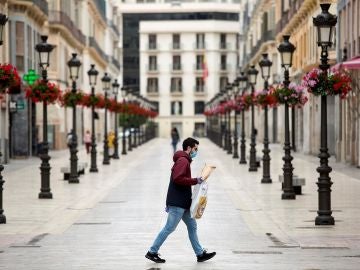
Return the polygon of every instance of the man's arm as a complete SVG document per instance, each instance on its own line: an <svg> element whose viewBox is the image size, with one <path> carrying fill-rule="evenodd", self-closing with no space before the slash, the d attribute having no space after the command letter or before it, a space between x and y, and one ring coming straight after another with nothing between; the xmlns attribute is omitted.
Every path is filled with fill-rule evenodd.
<svg viewBox="0 0 360 270"><path fill-rule="evenodd" d="M193 178L185 177L187 167L188 163L186 159L184 158L180 158L175 164L174 166L172 175L172 179L176 184L189 186L194 185L196 185L198 182L197 178Z"/></svg>

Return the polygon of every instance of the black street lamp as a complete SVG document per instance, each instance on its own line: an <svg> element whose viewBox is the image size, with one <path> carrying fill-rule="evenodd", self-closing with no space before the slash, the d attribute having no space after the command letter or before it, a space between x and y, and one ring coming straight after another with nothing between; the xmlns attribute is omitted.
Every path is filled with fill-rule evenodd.
<svg viewBox="0 0 360 270"><path fill-rule="evenodd" d="M118 122L117 113L115 110L114 114L115 113L114 117L115 119L115 124L114 131L115 129L114 146L114 153L112 157L115 159L119 159L118 146ZM112 83L114 97L115 99L115 103L117 103L117 97L119 92L119 88L120 86L116 78L113 84Z"/></svg>
<svg viewBox="0 0 360 270"><path fill-rule="evenodd" d="M320 165L317 169L319 176L317 184L318 186L318 207L317 216L315 220L315 225L334 225L335 223L334 217L332 217L331 202L331 188L332 182L329 175L332 169L328 164L328 160L330 156L327 145L327 97L324 95L321 96L321 143L320 152L318 156L320 159ZM327 78L327 71L330 66L328 63L328 48L332 46L333 34L334 28L337 22L337 17L329 12L330 4L320 4L322 11L317 17L313 18L313 23L316 28L317 26L317 45L321 47L321 63L319 67L325 74Z"/></svg>
<svg viewBox="0 0 360 270"><path fill-rule="evenodd" d="M283 177L284 181L283 188L282 199L294 199L296 198L294 190L292 180L293 182L293 169L292 162L293 158L291 155L291 151L289 131L289 106L287 102L285 102L285 135L284 150L285 154L283 158L284 163L283 170ZM284 87L288 87L290 83L289 76L289 70L292 65L292 60L293 54L296 48L289 40L290 36L285 34L283 37L284 41L279 45L278 50L281 56L281 65L284 69Z"/></svg>
<svg viewBox="0 0 360 270"><path fill-rule="evenodd" d="M4 213L3 204L3 186L5 182L3 179L3 177L1 174L4 169L4 167L0 162L0 224L6 224L6 216L2 213ZM5 25L8 20L8 18L5 14L1 14L0 12L0 47L3 43L3 30ZM1 158L2 154L0 151L0 156Z"/></svg>
<svg viewBox="0 0 360 270"><path fill-rule="evenodd" d="M126 129L126 123L125 118L124 116L122 121L123 127L122 144L122 155L126 155L127 154L126 147L126 135L125 137ZM126 87L124 85L121 89L121 95L123 99L123 103L125 106L125 100L127 93ZM125 112L124 115L125 116Z"/></svg>
<svg viewBox="0 0 360 270"><path fill-rule="evenodd" d="M73 107L73 111L72 120L73 124L71 141L70 150L70 168L69 183L79 183L79 178L77 170L77 164L78 160L77 153L78 152L77 148L76 115L76 105L74 102ZM68 62L68 66L70 71L70 78L72 81L72 94L75 95L77 91L76 86L76 80L78 79L79 75L79 71L81 64L80 60L77 58L77 54L73 52L72 57Z"/></svg>
<svg viewBox="0 0 360 270"><path fill-rule="evenodd" d="M0 46L3 45L3 39L4 27L7 21L8 21L8 17L4 14L0 13Z"/></svg>
<svg viewBox="0 0 360 270"><path fill-rule="evenodd" d="M256 154L256 142L255 127L254 104L252 104L251 107L251 135L250 152L249 172L257 171ZM248 74L249 82L251 86L251 92L252 98L254 95L254 86L255 88L258 72L258 70L256 70L254 65L252 65L248 71Z"/></svg>
<svg viewBox="0 0 360 270"><path fill-rule="evenodd" d="M268 134L268 107L266 104L264 107L265 118L264 121L264 139L263 143L264 147L263 152L263 177L261 181L261 183L272 183L272 181L270 175L270 154ZM262 78L264 79L264 89L267 93L268 91L268 81L270 77L270 69L272 65L272 63L268 58L268 54L262 54L263 57L259 63L259 65L261 69Z"/></svg>
<svg viewBox="0 0 360 270"><path fill-rule="evenodd" d="M232 150L231 135L231 109L229 109L227 113L228 117L227 137L227 154L232 154ZM231 101L232 93L232 84L230 83L228 83L226 87L226 92L228 102L230 99Z"/></svg>
<svg viewBox="0 0 360 270"><path fill-rule="evenodd" d="M224 112L224 115L223 120L221 126L221 131L223 144L222 145L223 150L227 151L228 149L228 139L227 131L228 133L227 126L227 112ZM222 89L221 88L219 99L219 104L226 102L226 87Z"/></svg>
<svg viewBox="0 0 360 270"><path fill-rule="evenodd" d="M246 148L245 129L245 108L243 107L241 112L242 114L242 119L241 136L240 155L240 159L239 163L242 164L246 164ZM245 93L247 86L247 76L243 73L245 72L241 72L239 78L238 76L239 85L239 89L242 93L243 94Z"/></svg>
<svg viewBox="0 0 360 270"><path fill-rule="evenodd" d="M107 112L108 94L109 90L110 92L111 79L106 72L105 73L101 80L102 82L103 89L105 93L105 110L104 133L104 140L103 153L104 151L103 158L103 163L104 165L108 165L110 164L109 151L108 140L107 121Z"/></svg>
<svg viewBox="0 0 360 270"><path fill-rule="evenodd" d="M234 139L233 146L234 144L233 158L239 158L238 151L238 141L237 122L237 110L235 105L235 107L234 114L235 112L234 120L235 124L234 125ZM237 98L239 91L239 86L238 79L237 79L233 82L232 87L232 94L235 101L236 102L237 102Z"/></svg>
<svg viewBox="0 0 360 270"><path fill-rule="evenodd" d="M95 132L95 108L94 104L92 104L91 109L92 121L91 142L91 161L90 172L98 172L97 163L96 139ZM91 96L94 100L95 96L95 88L97 80L98 72L95 68L95 64L92 64L90 69L88 72L89 80L91 88Z"/></svg>
<svg viewBox="0 0 360 270"><path fill-rule="evenodd" d="M128 141L128 151L132 151L132 140L131 123L131 117L132 117L129 113L128 118L128 128L129 132ZM133 90L129 89L127 91L128 103L131 103L133 98Z"/></svg>
<svg viewBox="0 0 360 270"><path fill-rule="evenodd" d="M48 129L47 122L47 102L43 101L43 138L42 151L40 155L40 158L42 161L40 168L41 174L41 190L39 194L39 199L51 199L53 198L50 187L50 172L51 168L49 163L50 157L48 154L49 147L47 134L48 132L47 127ZM47 76L47 69L49 66L49 60L51 51L56 47L47 43L48 36L41 36L42 41L35 46L35 50L39 53L39 65L41 69L42 73L42 79L43 83L48 83Z"/></svg>

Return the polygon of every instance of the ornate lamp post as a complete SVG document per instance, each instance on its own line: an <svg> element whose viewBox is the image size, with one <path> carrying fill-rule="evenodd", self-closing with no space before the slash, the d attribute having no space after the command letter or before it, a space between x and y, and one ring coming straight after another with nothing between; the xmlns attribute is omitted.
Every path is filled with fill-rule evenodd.
<svg viewBox="0 0 360 270"><path fill-rule="evenodd" d="M227 113L228 117L227 138L227 154L232 154L231 134L231 111L230 109ZM230 83L228 83L226 89L227 101L231 100L232 94L232 84Z"/></svg>
<svg viewBox="0 0 360 270"><path fill-rule="evenodd" d="M283 169L283 173L284 183L283 188L282 199L294 199L296 198L292 182L293 178L293 169L292 162L293 158L291 155L291 151L289 131L289 107L287 103L285 103L285 135L284 150L285 154L283 158L284 164ZM296 48L289 40L290 36L288 35L283 36L284 41L279 45L278 50L281 56L281 65L284 69L284 85L287 89L290 83L289 76L289 70L292 65L292 60L293 54Z"/></svg>
<svg viewBox="0 0 360 270"><path fill-rule="evenodd" d="M261 181L261 183L272 183L272 181L270 175L270 154L269 156L270 151L269 147L268 130L268 107L269 106L265 105L264 110L265 115L264 124L264 138L263 145L264 143L263 156L263 177ZM264 80L264 89L267 93L268 89L268 80L270 77L270 69L272 65L272 63L268 58L268 54L262 54L263 58L259 63L261 70L262 77Z"/></svg>
<svg viewBox="0 0 360 270"><path fill-rule="evenodd" d="M242 121L241 136L240 155L240 159L239 163L242 164L246 164L246 156L245 158L246 153L246 149L245 128L245 110L246 109L242 108ZM245 72L241 72L239 78L238 76L239 84L239 90L244 94L245 90L246 92L247 82L247 76L243 73Z"/></svg>
<svg viewBox="0 0 360 270"><path fill-rule="evenodd" d="M95 108L94 103L91 108L92 120L91 142L91 161L90 172L98 172L97 165L96 157L97 157L96 145L95 126L95 121L94 117L95 113ZM91 97L94 98L95 96L95 87L97 80L98 72L95 68L95 64L92 64L90 69L87 73L89 77L89 80L91 88Z"/></svg>
<svg viewBox="0 0 360 270"><path fill-rule="evenodd" d="M120 154L125 155L127 154L126 147L126 135L125 137L126 130L125 123L125 119L123 118L124 119L123 124L123 128L122 145L122 153ZM121 95L123 99L123 104L125 104L125 100L127 93L126 88L124 85L121 89Z"/></svg>
<svg viewBox="0 0 360 270"><path fill-rule="evenodd" d="M130 125L131 121L131 116L129 113L128 120L128 127L129 131L128 142L128 151L132 151L132 139L131 124ZM132 90L130 89L128 89L127 92L128 102L131 103L133 98Z"/></svg>
<svg viewBox="0 0 360 270"><path fill-rule="evenodd" d="M104 149L103 163L104 165L108 165L110 164L109 151L108 140L107 121L107 106L105 106L105 111L104 138L104 142L103 151ZM105 73L101 80L103 85L103 89L105 93L105 104L107 104L108 97L108 93L110 89L111 79L106 72Z"/></svg>
<svg viewBox="0 0 360 270"><path fill-rule="evenodd" d="M332 169L328 164L328 160L330 156L328 152L327 141L327 96L321 96L321 143L320 152L318 156L320 159L320 165L317 169L319 176L317 184L318 186L318 207L317 216L315 220L315 225L334 225L335 223L334 217L332 217L331 202L331 188L332 182L329 175ZM328 48L332 46L332 40L334 28L337 22L337 17L329 12L330 4L320 4L322 11L317 17L313 18L313 23L316 28L317 26L317 32L318 36L317 43L321 48L321 63L318 67L326 74L330 66L328 63Z"/></svg>
<svg viewBox="0 0 360 270"><path fill-rule="evenodd" d="M250 153L249 172L256 171L257 171L256 156L256 144L255 129L254 124L255 126L254 120L255 122L254 115L254 104L252 104L251 107L251 134ZM249 82L251 86L251 94L253 97L254 93L254 88L256 83L258 72L258 70L256 70L254 65L252 65L248 71L248 74Z"/></svg>
<svg viewBox="0 0 360 270"><path fill-rule="evenodd" d="M74 102L73 107L73 111L72 120L73 124L71 141L70 150L70 168L69 183L79 183L79 179L77 171L77 163L78 159L77 154L78 150L77 149L77 143L76 120L76 105ZM71 58L68 62L68 66L70 70L70 78L72 81L72 94L76 94L77 89L76 88L76 80L78 79L79 71L81 64L80 60L77 58L77 54L73 53Z"/></svg>
<svg viewBox="0 0 360 270"><path fill-rule="evenodd" d="M233 146L234 144L233 158L239 158L238 151L238 140L237 123L237 111L235 108L234 113L235 113L234 120L235 124L234 125L234 141ZM235 101L236 102L239 91L239 84L237 78L232 85L232 91L233 97Z"/></svg>
<svg viewBox="0 0 360 270"><path fill-rule="evenodd" d="M50 185L50 170L51 168L49 163L50 157L48 153L49 148L47 134L47 103L43 101L43 142L42 153L40 154L40 158L42 161L40 168L41 174L41 187L39 195L39 199L50 199L53 197L51 192ZM49 60L51 52L55 46L47 43L48 36L41 36L41 42L35 46L35 50L39 53L39 63L42 73L42 80L44 83L48 83L47 76L47 69L49 66Z"/></svg>
<svg viewBox="0 0 360 270"><path fill-rule="evenodd" d="M115 159L119 159L118 146L118 123L117 112L115 112L115 126L114 131L115 129L114 147L114 153L112 157ZM119 90L120 85L119 84L116 78L113 84L112 83L114 98L115 96L115 101L117 104L117 98Z"/></svg>
<svg viewBox="0 0 360 270"><path fill-rule="evenodd" d="M0 224L5 224L6 222L6 216L2 213L4 213L3 204L3 184L6 182L3 180L3 176L1 174L4 169L4 167L0 162ZM3 30L8 18L5 14L1 14L0 12L0 47L3 43ZM2 155L0 151L0 153L0 158Z"/></svg>
<svg viewBox="0 0 360 270"><path fill-rule="evenodd" d="M228 126L227 121L227 112L224 113L223 122L222 120L223 124L221 126L222 139L223 143L223 150L227 151L228 149L228 142L227 137L228 139L227 131L228 133L227 126ZM223 88L220 93L222 94L219 97L219 104L220 104L226 101L226 88Z"/></svg>

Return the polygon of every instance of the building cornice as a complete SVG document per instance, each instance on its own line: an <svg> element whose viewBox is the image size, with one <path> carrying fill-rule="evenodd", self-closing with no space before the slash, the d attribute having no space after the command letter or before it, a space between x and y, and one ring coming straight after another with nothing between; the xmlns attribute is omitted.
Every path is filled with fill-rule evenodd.
<svg viewBox="0 0 360 270"><path fill-rule="evenodd" d="M105 29L107 28L107 23L103 17L100 13L97 6L96 5L94 1L95 0L89 0L88 3L89 8L95 17L98 21L101 26Z"/></svg>
<svg viewBox="0 0 360 270"><path fill-rule="evenodd" d="M9 0L8 3L8 7L9 11L25 13L37 23L40 25L42 25L47 21L48 15L44 10L40 8L40 6L36 4L31 1L10 0Z"/></svg>

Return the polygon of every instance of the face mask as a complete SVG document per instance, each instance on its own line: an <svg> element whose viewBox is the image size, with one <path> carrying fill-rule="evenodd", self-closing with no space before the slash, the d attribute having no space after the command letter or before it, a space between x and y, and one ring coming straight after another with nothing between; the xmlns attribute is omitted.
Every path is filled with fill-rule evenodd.
<svg viewBox="0 0 360 270"><path fill-rule="evenodd" d="M196 157L197 153L198 152L194 151L190 153L190 157L193 159Z"/></svg>

